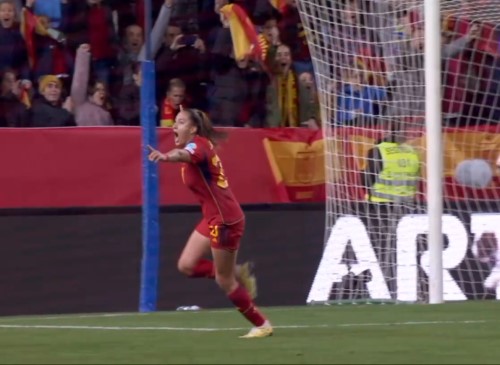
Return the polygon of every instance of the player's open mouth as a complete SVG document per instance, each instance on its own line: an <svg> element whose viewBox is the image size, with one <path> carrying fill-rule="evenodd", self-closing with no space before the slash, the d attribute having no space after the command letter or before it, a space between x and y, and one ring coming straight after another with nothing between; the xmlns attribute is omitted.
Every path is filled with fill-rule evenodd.
<svg viewBox="0 0 500 365"><path fill-rule="evenodd" d="M176 132L174 132L174 140L175 144L178 144L179 139L178 138L178 133Z"/></svg>

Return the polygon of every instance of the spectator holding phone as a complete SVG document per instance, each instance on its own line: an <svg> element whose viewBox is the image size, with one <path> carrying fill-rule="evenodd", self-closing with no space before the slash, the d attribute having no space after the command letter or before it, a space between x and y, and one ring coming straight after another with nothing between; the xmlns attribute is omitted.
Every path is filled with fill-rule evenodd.
<svg viewBox="0 0 500 365"><path fill-rule="evenodd" d="M168 92L170 79L180 79L185 83L185 87L194 100L192 107L202 108L204 103L205 93L203 83L206 77L202 67L206 63L205 58L205 45L201 38L196 34L188 32L189 27L188 24L181 24L175 19L171 19L171 15L174 8L174 3L178 7L182 5L173 0L165 0L151 33L151 52L156 61L157 85L157 103L164 103L161 96ZM145 47L143 47L139 55L139 60L145 59Z"/></svg>
<svg viewBox="0 0 500 365"><path fill-rule="evenodd" d="M191 34L187 33L185 27L181 25L180 32L172 41L168 49L165 46L156 59L157 69L159 74L163 75L163 82L166 83L175 78L179 78L185 83L187 92L192 98L192 107L204 109L205 103L205 89L204 85L208 78L206 69L207 59L205 44L201 38L196 34ZM165 90L157 90L161 93L165 93ZM163 84L163 89L167 86Z"/></svg>

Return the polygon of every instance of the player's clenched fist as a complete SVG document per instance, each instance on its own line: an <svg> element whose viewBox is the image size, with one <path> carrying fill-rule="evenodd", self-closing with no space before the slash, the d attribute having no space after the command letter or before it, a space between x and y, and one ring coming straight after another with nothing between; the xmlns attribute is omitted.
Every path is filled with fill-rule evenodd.
<svg viewBox="0 0 500 365"><path fill-rule="evenodd" d="M167 158L166 154L164 154L150 146L148 146L150 153L148 157L149 161L153 162L166 161L167 159Z"/></svg>

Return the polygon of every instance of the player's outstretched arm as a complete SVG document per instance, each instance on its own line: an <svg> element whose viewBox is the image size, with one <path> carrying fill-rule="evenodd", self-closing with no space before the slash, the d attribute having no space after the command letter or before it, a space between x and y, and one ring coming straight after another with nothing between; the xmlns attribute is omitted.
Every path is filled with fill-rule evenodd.
<svg viewBox="0 0 500 365"><path fill-rule="evenodd" d="M161 162L170 162L174 163L179 162L184 162L188 163L191 162L191 155L187 150L183 149L174 149L166 153L162 153L150 146L148 146L150 153L148 157L149 161L156 162L154 163Z"/></svg>

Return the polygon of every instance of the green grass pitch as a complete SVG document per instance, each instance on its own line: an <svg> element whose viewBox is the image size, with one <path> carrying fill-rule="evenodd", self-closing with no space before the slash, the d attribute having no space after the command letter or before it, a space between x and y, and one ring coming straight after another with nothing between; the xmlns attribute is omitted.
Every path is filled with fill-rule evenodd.
<svg viewBox="0 0 500 365"><path fill-rule="evenodd" d="M237 312L229 310L189 312L162 312L150 314L120 314L76 316L6 317L0 318L0 363L94 364L115 363L143 364L150 363L178 364L195 363L229 364L244 363L280 364L359 363L386 364L390 363L477 364L500 364L500 303L493 301L477 301L436 305L344 305L274 308L262 308L276 327L274 337L262 339L238 339L239 335L246 333L249 327Z"/></svg>

